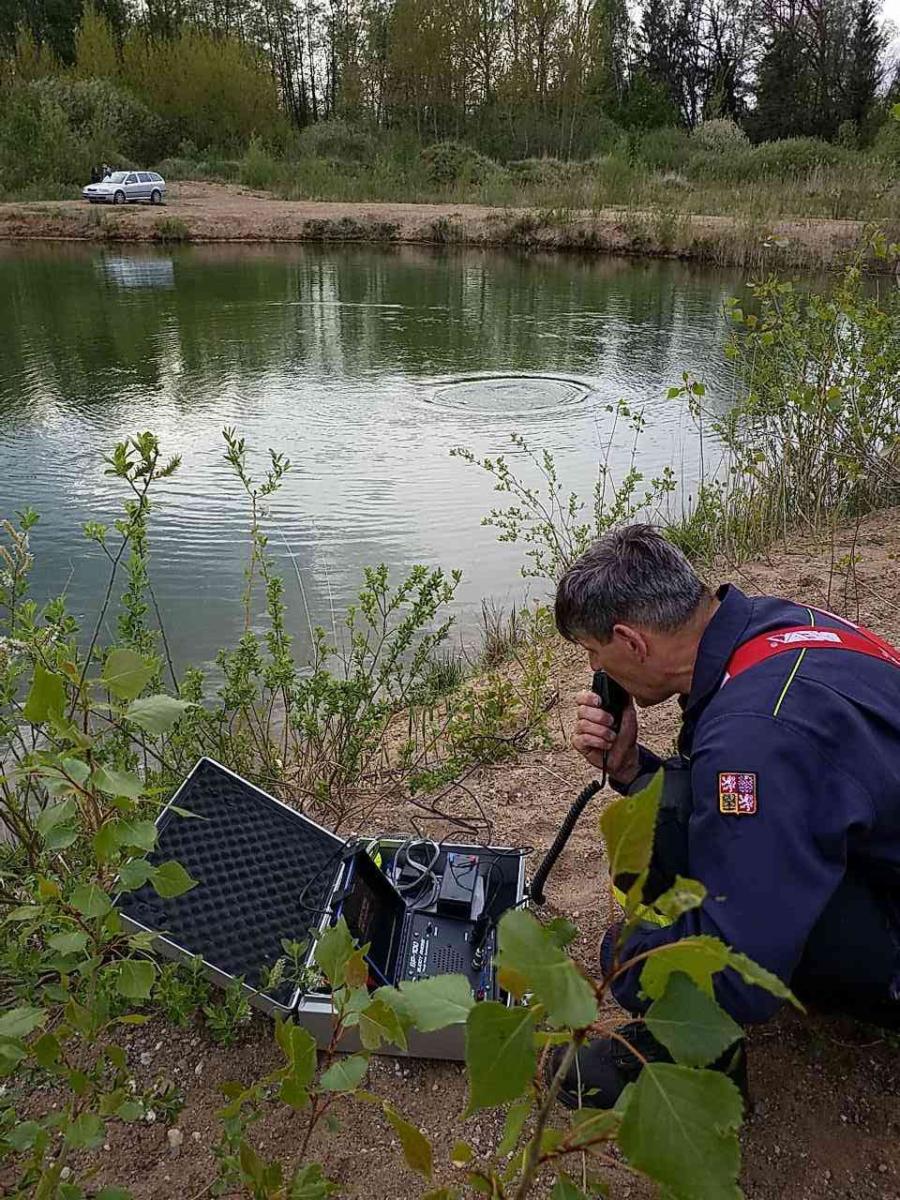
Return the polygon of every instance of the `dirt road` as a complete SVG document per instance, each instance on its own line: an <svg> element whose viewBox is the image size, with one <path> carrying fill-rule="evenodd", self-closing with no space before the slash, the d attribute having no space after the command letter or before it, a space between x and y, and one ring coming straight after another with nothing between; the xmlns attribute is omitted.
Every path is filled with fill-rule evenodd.
<svg viewBox="0 0 900 1200"><path fill-rule="evenodd" d="M165 208L92 206L83 201L0 204L0 240L39 239L72 239L105 242L244 242L369 241L512 246L688 258L749 268L784 266L822 267L846 257L859 243L864 231L861 222L818 219L783 221L768 225L753 219L610 210L583 213L558 210L499 209L468 205L286 201L234 185L182 182L171 184ZM887 234L900 238L900 225Z"/></svg>

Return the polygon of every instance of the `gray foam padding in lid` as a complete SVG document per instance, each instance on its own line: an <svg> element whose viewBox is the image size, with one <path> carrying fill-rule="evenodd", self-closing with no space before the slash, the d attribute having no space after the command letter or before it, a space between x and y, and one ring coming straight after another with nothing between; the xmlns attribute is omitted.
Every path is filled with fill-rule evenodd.
<svg viewBox="0 0 900 1200"><path fill-rule="evenodd" d="M207 758L200 761L173 799L177 805L205 819L184 818L169 808L160 816L157 846L148 858L156 864L173 859L181 863L199 885L173 900L160 897L149 884L119 897L119 910L134 921L163 935L190 954L200 955L211 965L257 988L261 967L273 965L283 954L281 938L302 940L311 926L317 926L339 866L346 843ZM271 994L282 1004L289 1003L292 987L283 984Z"/></svg>

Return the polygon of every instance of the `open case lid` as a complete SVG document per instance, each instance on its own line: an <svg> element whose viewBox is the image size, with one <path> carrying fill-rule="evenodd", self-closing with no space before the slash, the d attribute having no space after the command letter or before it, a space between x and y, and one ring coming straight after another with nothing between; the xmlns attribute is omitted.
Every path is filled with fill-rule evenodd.
<svg viewBox="0 0 900 1200"><path fill-rule="evenodd" d="M250 987L259 988L261 968L272 966L283 954L281 938L302 941L312 927L318 927L347 850L346 842L209 758L200 759L158 818L158 841L149 859L155 864L177 860L199 884L173 900L160 897L149 884L117 898L118 908L131 922L161 935L178 950L202 957L207 964L230 976L241 976ZM280 1004L290 1005L293 986L285 983L269 994ZM181 816L174 807L193 813L194 817Z"/></svg>

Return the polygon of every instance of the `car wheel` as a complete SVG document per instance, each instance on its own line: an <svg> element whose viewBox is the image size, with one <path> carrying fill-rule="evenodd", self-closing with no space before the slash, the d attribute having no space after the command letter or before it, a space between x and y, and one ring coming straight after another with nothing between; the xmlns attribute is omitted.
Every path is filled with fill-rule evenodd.
<svg viewBox="0 0 900 1200"><path fill-rule="evenodd" d="M126 203L126 197L124 192L120 190L117 190L114 195L114 204L118 205Z"/></svg>
<svg viewBox="0 0 900 1200"><path fill-rule="evenodd" d="M159 189L155 189L151 192L150 201L151 205L158 205L162 203L162 197L161 193Z"/></svg>

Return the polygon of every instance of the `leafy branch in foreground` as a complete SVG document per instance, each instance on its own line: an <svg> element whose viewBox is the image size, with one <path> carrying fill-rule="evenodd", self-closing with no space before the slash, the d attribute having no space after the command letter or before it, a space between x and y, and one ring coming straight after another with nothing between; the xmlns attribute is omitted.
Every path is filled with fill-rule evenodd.
<svg viewBox="0 0 900 1200"><path fill-rule="evenodd" d="M535 452L520 434L510 435L517 454L529 460L542 482L537 487L525 482L505 456L480 459L463 447L452 448L450 455L482 468L495 479L495 491L512 496L512 503L506 508L493 508L481 523L499 529L498 540L525 544L527 564L521 569L524 577L542 577L555 581L603 531L655 508L675 489L675 474L668 466L641 491L645 476L636 467L637 444L646 424L643 413L620 401L616 406L607 405L605 411L614 416L598 460L598 476L591 499L588 520L584 516L587 505L573 492L565 493L550 451ZM619 483L615 482L611 460L620 420L625 422L631 436L630 462Z"/></svg>
<svg viewBox="0 0 900 1200"><path fill-rule="evenodd" d="M331 987L334 1016L332 1036L319 1064L312 1034L296 1024L277 1022L276 1036L285 1064L250 1087L226 1084L225 1134L219 1150L223 1173L216 1189L242 1185L254 1196L278 1200L297 1194L330 1194L319 1167L304 1160L319 1131L351 1103L379 1110L396 1135L408 1168L419 1175L430 1200L456 1200L464 1191L453 1183L435 1184L452 1169L465 1171L465 1189L504 1200L521 1200L551 1186L557 1200L608 1194L609 1185L626 1170L642 1172L678 1199L738 1197L739 1129L744 1109L740 1091L727 1076L708 1068L741 1036L741 1029L716 1004L713 981L721 970L732 969L784 999L794 999L782 982L712 937L689 938L628 961L615 961L607 977L593 980L566 953L577 930L561 918L544 926L524 910L511 910L500 919L498 963L502 984L518 1002L474 1001L467 979L453 975L369 990L363 947L356 947L342 919L323 935L316 949L317 966ZM363 1087L370 1056L390 1046L404 1052L414 1031L426 1033L454 1026L464 1038L468 1099L461 1121L482 1110L505 1109L502 1133L491 1151L478 1150L463 1137L436 1146L392 1105ZM616 1019L601 1015L612 978L637 966L650 1003L643 1021L674 1061L648 1063L612 1110L585 1108L565 1116L555 1102L577 1050L590 1037L609 1033ZM646 879L661 785L659 778L642 794L617 800L603 815L609 860ZM250 1128L269 1106L286 1102L302 1119L296 1166L263 1159L251 1143ZM655 906L669 919L702 902L703 888L682 879ZM626 923L639 919L637 883L626 908Z"/></svg>

